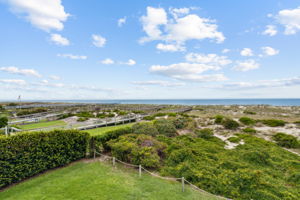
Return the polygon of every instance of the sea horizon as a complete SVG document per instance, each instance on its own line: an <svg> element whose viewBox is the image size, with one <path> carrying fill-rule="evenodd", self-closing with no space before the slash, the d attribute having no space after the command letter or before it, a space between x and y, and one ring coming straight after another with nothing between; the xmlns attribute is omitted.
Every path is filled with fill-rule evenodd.
<svg viewBox="0 0 300 200"><path fill-rule="evenodd" d="M23 100L20 102L39 102L60 103L64 102L67 103L84 103L107 104L146 104L169 105L260 105L283 106L300 106L300 98L214 98L210 99L74 99L58 100L60 99L54 100ZM1 102L18 102L15 100L1 100Z"/></svg>

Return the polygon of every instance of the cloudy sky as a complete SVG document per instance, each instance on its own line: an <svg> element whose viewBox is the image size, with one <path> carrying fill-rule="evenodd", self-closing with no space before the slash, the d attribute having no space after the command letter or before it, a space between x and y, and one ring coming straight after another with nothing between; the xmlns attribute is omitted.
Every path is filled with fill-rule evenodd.
<svg viewBox="0 0 300 200"><path fill-rule="evenodd" d="M228 0L224 1L216 0L205 1L193 0L184 1L180 0L131 0L127 1L119 0L102 1L92 0L0 0L0 100L12 100L21 95L23 99L153 99L220 98L300 98L300 0Z"/></svg>

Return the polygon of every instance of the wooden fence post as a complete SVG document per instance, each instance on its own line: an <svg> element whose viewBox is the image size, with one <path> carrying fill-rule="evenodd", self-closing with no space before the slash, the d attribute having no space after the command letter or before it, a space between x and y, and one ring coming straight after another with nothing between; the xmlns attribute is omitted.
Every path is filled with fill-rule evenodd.
<svg viewBox="0 0 300 200"><path fill-rule="evenodd" d="M113 166L115 166L115 157L113 157Z"/></svg>
<svg viewBox="0 0 300 200"><path fill-rule="evenodd" d="M142 171L142 167L143 166L139 165L139 176L141 179Z"/></svg>
<svg viewBox="0 0 300 200"><path fill-rule="evenodd" d="M96 154L96 150L94 148L94 155L93 156L95 160Z"/></svg>
<svg viewBox="0 0 300 200"><path fill-rule="evenodd" d="M184 189L185 185L185 180L183 176L182 178L182 192L184 192L185 188Z"/></svg>

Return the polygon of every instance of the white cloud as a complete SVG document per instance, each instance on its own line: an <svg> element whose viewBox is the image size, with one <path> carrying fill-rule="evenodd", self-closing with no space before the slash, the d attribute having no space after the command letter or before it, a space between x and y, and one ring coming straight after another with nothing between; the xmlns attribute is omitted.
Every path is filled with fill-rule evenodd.
<svg viewBox="0 0 300 200"><path fill-rule="evenodd" d="M277 33L278 32L276 26L272 25L267 25L265 30L264 30L262 34L264 35L275 36Z"/></svg>
<svg viewBox="0 0 300 200"><path fill-rule="evenodd" d="M278 54L279 52L280 51L275 49L271 47L266 46L268 47L263 47L261 48L263 52L263 55L261 56L273 56Z"/></svg>
<svg viewBox="0 0 300 200"><path fill-rule="evenodd" d="M197 40L210 39L220 43L226 40L222 32L217 31L218 27L215 23L215 21L207 18L202 18L197 15L193 14L188 14L189 10L185 8L181 9L171 9L170 11L173 16L172 18L168 19L166 11L162 8L147 7L147 14L141 17L142 26L147 36L140 39L142 43L150 41L158 40L166 42L166 45L173 44L184 46L185 42L189 40ZM179 17L178 14L184 14L184 17Z"/></svg>
<svg viewBox="0 0 300 200"><path fill-rule="evenodd" d="M41 77L41 76L38 72L33 69L20 69L16 67L12 66L8 66L10 67L2 67L1 66L0 71L4 71L9 73L14 74L29 76Z"/></svg>
<svg viewBox="0 0 300 200"><path fill-rule="evenodd" d="M279 11L279 12L275 17L276 20L285 27L285 34L288 35L296 34L300 29L300 7L299 7L295 9L286 9Z"/></svg>
<svg viewBox="0 0 300 200"><path fill-rule="evenodd" d="M189 14L190 10L190 8L186 8L186 7L184 8L170 8L169 11L173 16L174 18L178 18L180 16Z"/></svg>
<svg viewBox="0 0 300 200"><path fill-rule="evenodd" d="M106 43L106 39L100 35L93 34L92 36L93 42L93 44L97 47L104 47Z"/></svg>
<svg viewBox="0 0 300 200"><path fill-rule="evenodd" d="M216 54L204 54L190 53L185 56L185 57L188 62L192 62L199 63L208 64L218 66L224 66L229 64L233 62L226 57L228 56L219 56Z"/></svg>
<svg viewBox="0 0 300 200"><path fill-rule="evenodd" d="M200 63L176 63L178 64L165 65L167 66L161 65L154 65L150 67L150 72L165 76L179 80L192 81L198 82L213 81L221 81L226 80L226 77L222 74L201 75L203 72L211 70L217 70L221 69L217 66L208 65Z"/></svg>
<svg viewBox="0 0 300 200"><path fill-rule="evenodd" d="M253 89L262 88L281 87L286 87L300 85L300 77L293 77L291 78L280 79L268 80L261 80L253 82L234 82L225 84L221 86L217 86L214 88L225 89Z"/></svg>
<svg viewBox="0 0 300 200"><path fill-rule="evenodd" d="M118 19L118 26L121 27L126 23L127 18L125 17Z"/></svg>
<svg viewBox="0 0 300 200"><path fill-rule="evenodd" d="M160 86L169 87L184 86L185 84L186 83L178 82L173 82L158 80L153 80L149 81L135 81L131 83L138 85L144 85L142 86L149 85L156 85Z"/></svg>
<svg viewBox="0 0 300 200"><path fill-rule="evenodd" d="M127 65L132 66L136 64L136 61L132 59L130 59L126 62L124 63L120 63L123 64Z"/></svg>
<svg viewBox="0 0 300 200"><path fill-rule="evenodd" d="M73 59L79 59L83 60L87 59L87 56L80 55L66 54L57 54L58 57L68 58Z"/></svg>
<svg viewBox="0 0 300 200"><path fill-rule="evenodd" d="M51 34L51 36L50 40L54 42L55 44L63 46L67 46L71 44L70 43L68 39L64 37L59 34Z"/></svg>
<svg viewBox="0 0 300 200"><path fill-rule="evenodd" d="M54 75L52 75L48 77L51 79L54 80L61 80L61 77Z"/></svg>
<svg viewBox="0 0 300 200"><path fill-rule="evenodd" d="M34 26L45 31L58 30L58 31L62 30L64 27L63 21L64 23L71 14L66 13L62 4L61 0L7 0L7 1L11 7L11 9L14 13L24 15L27 21L28 21Z"/></svg>
<svg viewBox="0 0 300 200"><path fill-rule="evenodd" d="M237 65L231 69L238 71L245 71L243 72L256 69L258 69L260 66L261 65L254 60L250 59L250 60L241 61L237 61Z"/></svg>
<svg viewBox="0 0 300 200"><path fill-rule="evenodd" d="M222 54L223 52L224 54L230 52L230 51L231 50L226 48L222 50Z"/></svg>
<svg viewBox="0 0 300 200"><path fill-rule="evenodd" d="M253 56L254 55L252 50L249 48L245 48L239 53L243 56Z"/></svg>
<svg viewBox="0 0 300 200"><path fill-rule="evenodd" d="M21 85L22 86L27 84L28 83L24 80L18 79L0 79L0 83L11 84Z"/></svg>
<svg viewBox="0 0 300 200"><path fill-rule="evenodd" d="M165 44L159 43L159 45L158 43L156 47L158 50L165 51L173 52L180 51L185 51L185 47L182 46L178 44Z"/></svg>
<svg viewBox="0 0 300 200"><path fill-rule="evenodd" d="M102 59L101 63L107 65L114 64L114 61L112 60L113 59L107 58L103 60Z"/></svg>

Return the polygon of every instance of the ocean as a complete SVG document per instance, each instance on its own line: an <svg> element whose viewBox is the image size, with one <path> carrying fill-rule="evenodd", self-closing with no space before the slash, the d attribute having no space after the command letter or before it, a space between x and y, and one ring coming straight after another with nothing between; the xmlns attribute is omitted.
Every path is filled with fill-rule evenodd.
<svg viewBox="0 0 300 200"><path fill-rule="evenodd" d="M111 104L158 104L179 105L262 105L285 106L300 106L300 99L141 99L143 100L137 99L133 100L135 99L128 100L130 99L123 99L125 100L119 99L121 100L48 100L38 101L34 100L32 101L39 102L58 102L81 103L88 103Z"/></svg>

